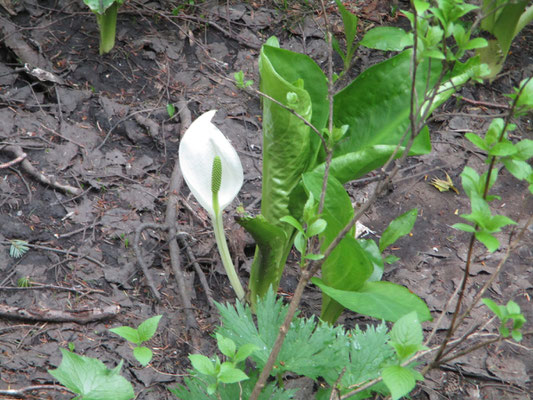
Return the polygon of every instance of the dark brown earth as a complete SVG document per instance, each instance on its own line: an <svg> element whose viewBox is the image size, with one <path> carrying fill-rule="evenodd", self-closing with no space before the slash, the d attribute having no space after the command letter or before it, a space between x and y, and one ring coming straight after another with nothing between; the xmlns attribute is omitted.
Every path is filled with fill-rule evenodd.
<svg viewBox="0 0 533 400"><path fill-rule="evenodd" d="M261 178L261 112L259 99L237 89L228 78L239 69L257 83L258 47L271 35L279 36L282 47L308 54L325 67L326 51L320 13L303 1L260 0L247 2L198 1L172 14L176 1L130 1L120 10L115 50L104 56L98 55L98 34L95 19L80 2L27 0L7 3L0 12L0 165L14 159L13 146L18 146L27 154L26 161L54 182L72 187L71 193L38 181L18 163L1 170L0 189L0 390L55 383L46 370L60 365L60 349L73 343L76 353L98 358L111 368L124 358L123 375L133 383L138 400L172 398L166 388L179 381L188 367L188 352L214 353L211 335L219 319L209 304L193 262L197 262L217 302L232 301L233 295L219 261L207 215L183 187L177 211L180 232L181 262L200 334L189 331L182 299L170 262L167 233L150 229L142 232L140 247L162 301L157 303L137 262L133 247L135 231L141 223L164 223L169 195L169 184L184 119L180 110L170 119L166 104L185 105L194 118L209 109L219 109L215 121L239 151L245 172L245 184L234 206L241 203L252 212L258 212ZM385 279L405 285L424 299L437 317L460 282L467 249L467 235L450 227L470 207L465 193L439 192L428 183L432 177L444 178L446 171L457 185L464 165L482 169L482 158L464 138L465 131L484 132L492 117L504 113L505 95L525 76L533 75L533 30L530 26L516 39L502 75L491 84L469 86L435 113L431 126L435 150L430 155L409 159L408 166L361 222L379 234L394 217L416 206L421 211L411 237L400 239L393 253L402 259L386 272ZM446 370L433 371L413 394L417 399L528 399L533 390L533 337L528 335L519 345L504 342L479 351L450 364ZM519 303L528 321L533 321L533 233L530 228L488 294L500 304L512 299ZM142 369L134 359L129 345L106 329L122 325L136 326L143 320L162 313L159 331L150 343L155 355L149 367ZM494 190L503 198L495 203L500 212L522 223L533 213L533 199L526 187L503 172ZM354 7L363 29L380 24L405 26L405 19L391 16L387 1L365 0ZM226 225L232 251L241 266L241 276L246 279L254 244L232 220L233 208L226 212ZM504 252L489 253L477 245L467 302L490 276ZM45 310L57 310L72 318L97 317L103 311L110 313L105 320L85 323L45 321ZM361 49L354 75L388 55ZM320 306L319 290L310 286L302 302L305 313L317 313ZM348 185L355 204L364 200L374 187L365 180ZM532 115L518 119L514 139L533 138ZM10 239L24 240L35 246L19 259L9 256ZM22 67L25 62L54 74L58 82L42 81ZM289 267L281 288L289 295L296 285L297 271ZM32 398L72 398L59 392L35 391ZM367 320L347 312L339 321L350 326ZM474 309L475 320L488 321L486 307ZM337 32L340 20L333 6L327 10ZM33 282L30 290L16 287L21 277ZM14 318L28 315L28 309L39 313L33 320ZM497 327L494 322L483 329L482 334L494 333ZM507 243L511 229L502 232L502 243ZM78 310L93 310L93 315L69 313Z"/></svg>

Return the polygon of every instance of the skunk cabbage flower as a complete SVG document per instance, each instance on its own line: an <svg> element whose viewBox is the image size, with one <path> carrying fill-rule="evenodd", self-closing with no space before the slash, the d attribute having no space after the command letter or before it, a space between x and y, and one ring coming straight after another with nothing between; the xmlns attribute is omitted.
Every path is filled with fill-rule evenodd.
<svg viewBox="0 0 533 400"><path fill-rule="evenodd" d="M217 110L212 110L203 114L191 124L182 138L179 149L179 162L184 179L193 195L210 216L212 220L216 239L222 261L231 284L240 300L244 299L244 291L237 275L230 256L225 237L222 221L222 212L233 200L237 195L243 183L243 171L241 163L236 151L222 133L211 121Z"/></svg>
<svg viewBox="0 0 533 400"><path fill-rule="evenodd" d="M213 207L212 178L213 163L216 156L220 157L222 173L218 198L221 211L229 205L237 195L243 183L243 171L241 163L236 151L222 133L211 121L217 110L212 110L203 114L191 124L182 138L179 149L179 161L183 176L192 193L203 208L208 212L211 217L215 216L215 211Z"/></svg>

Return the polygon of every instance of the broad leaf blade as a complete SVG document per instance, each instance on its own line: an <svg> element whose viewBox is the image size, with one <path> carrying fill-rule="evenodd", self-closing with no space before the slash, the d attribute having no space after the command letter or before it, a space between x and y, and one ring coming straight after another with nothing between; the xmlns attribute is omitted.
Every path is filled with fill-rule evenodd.
<svg viewBox="0 0 533 400"><path fill-rule="evenodd" d="M428 308L424 302L417 296L404 287L390 282L366 282L358 291L348 291L335 289L327 285L321 280L313 277L312 282L321 288L324 293L333 298L345 307L351 310L361 314L388 321L394 322L404 315L412 311L416 311L420 321L426 321L431 319L431 315Z"/></svg>
<svg viewBox="0 0 533 400"><path fill-rule="evenodd" d="M150 318L141 323L137 329L139 334L139 338L143 341L147 341L151 339L157 330L158 324L162 316L163 315L159 315Z"/></svg>
<svg viewBox="0 0 533 400"><path fill-rule="evenodd" d="M386 51L401 51L408 46L413 44L412 34L410 34L400 28L392 27L378 27L372 29L366 33L360 43L360 45L370 48Z"/></svg>
<svg viewBox="0 0 533 400"><path fill-rule="evenodd" d="M117 373L120 369L109 370L103 363L96 359L78 355L65 349L60 349L63 356L62 362L58 368L54 370L47 371L62 384L74 392L78 394L85 400L107 400L111 398L118 400L127 400L135 397L133 389L130 383L123 377Z"/></svg>
<svg viewBox="0 0 533 400"><path fill-rule="evenodd" d="M348 125L349 129L344 138L337 145L334 150L334 157L357 151L373 145L398 145L409 125L410 97L411 86L409 77L412 53L409 49L390 59L369 68L362 73L348 86L334 96L334 126ZM428 65L425 61L420 64L416 87L419 98L423 98L425 89L428 82ZM412 152L418 154L424 154L431 150L428 132L418 136L413 145ZM436 81L440 68L440 63L433 63L431 69L430 86Z"/></svg>
<svg viewBox="0 0 533 400"><path fill-rule="evenodd" d="M350 236L346 236L339 244L326 260L322 267L322 277L326 286L350 293L361 289L365 282L372 274L374 270L373 264L368 257L366 252L357 240ZM322 320L332 323L338 318L344 309L345 305L330 298L330 294L323 290L323 298L321 316Z"/></svg>
<svg viewBox="0 0 533 400"><path fill-rule="evenodd" d="M293 242L288 240L287 235L283 229L270 223L261 215L254 217L242 217L237 219L237 222L249 232L257 243L256 250L253 261L249 283L252 305L257 300L257 296L262 297L266 294L270 286L277 288L282 274L287 253L291 249L286 247Z"/></svg>

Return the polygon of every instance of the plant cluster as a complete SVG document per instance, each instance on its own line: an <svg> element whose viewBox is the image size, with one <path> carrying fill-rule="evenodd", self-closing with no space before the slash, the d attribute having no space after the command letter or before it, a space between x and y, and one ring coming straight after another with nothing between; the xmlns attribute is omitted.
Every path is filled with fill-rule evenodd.
<svg viewBox="0 0 533 400"><path fill-rule="evenodd" d="M396 400L409 393L427 370L468 351L448 345L461 322L484 294L487 286L479 291L475 301L460 315L476 239L492 252L502 245L495 235L504 227L518 222L492 212L490 202L498 197L490 193L502 166L514 177L527 182L533 194L532 140L512 141L508 134L515 128L510 119L533 110L533 79L524 79L511 95L509 116L493 120L484 137L470 133L465 136L486 156L487 171L481 174L467 166L461 174L462 188L469 198L473 212L460 216L469 223L454 224L454 228L471 233L467 262L452 321L444 340L435 349L426 347L420 322L432 320L427 305L406 287L382 280L386 264L398 261L385 250L412 230L419 210L410 210L393 220L377 242L356 237L356 223L398 171L402 162L408 157L432 151L427 121L433 111L468 82L494 76L500 69L513 37L531 20L531 9L526 2L483 1L480 17L474 24L464 23L464 17L480 8L460 0L412 0L413 10L402 12L411 22L411 31L387 27L372 28L357 42L357 18L336 0L345 27L344 45L327 33L330 69L327 74L307 55L283 49L273 36L262 46L259 59L260 90L240 72L235 73L236 86L261 94L263 110L263 178L260 216L241 214L237 221L252 235L257 244L246 293L229 256L222 223L222 210L234 200L243 183L243 172L237 153L211 121L215 110L201 115L183 136L179 152L181 171L192 193L210 215L224 266L238 300L234 306L217 304L222 319L215 336L221 356L190 355L192 370L181 386L170 390L180 399L290 399L295 392L284 388L283 379L289 373L308 377L320 383L316 399L367 398L374 392L389 394ZM62 349L63 361L59 368L49 372L82 399L109 399L111 387L116 398L132 399L134 390L119 374L121 363L111 371L100 362ZM525 320L517 304L511 301L504 306L483 298L483 302L501 321L499 340L510 336L519 342ZM143 366L151 362L152 350L140 345L154 335L160 315L143 322L137 329L122 327L110 330L135 344L134 355ZM293 246L298 252L301 277L289 306L274 296ZM371 67L341 88L360 46L386 51L398 51L397 55ZM380 179L369 201L354 210L344 184L372 171L376 171ZM298 305L305 287L311 281L323 291L320 321L298 317ZM382 324L349 330L333 325L345 308L378 319ZM20 257L28 250L24 242L12 240L11 256ZM343 60L343 71L332 73L332 51L336 51ZM490 41L474 36L478 23L497 38ZM436 356L419 372L415 360L434 351ZM108 7L118 7L119 2L100 2L94 6L100 16ZM439 190L458 190L448 181L435 182ZM485 61L499 52L497 62ZM176 110L169 104L170 117ZM389 330L384 321L394 323ZM100 52L110 51L108 44Z"/></svg>

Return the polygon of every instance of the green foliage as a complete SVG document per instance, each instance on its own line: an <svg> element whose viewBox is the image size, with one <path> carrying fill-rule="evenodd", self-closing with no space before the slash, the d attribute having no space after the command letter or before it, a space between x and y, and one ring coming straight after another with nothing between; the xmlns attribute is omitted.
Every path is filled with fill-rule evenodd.
<svg viewBox="0 0 533 400"><path fill-rule="evenodd" d="M502 337L506 338L511 335L513 339L519 342L522 340L522 334L520 330L526 321L525 317L522 313L518 304L510 300L506 306L496 304L495 302L487 298L483 298L482 301L500 320L501 324L500 323L499 331ZM509 321L512 321L511 331L507 325Z"/></svg>
<svg viewBox="0 0 533 400"><path fill-rule="evenodd" d="M173 118L175 114L176 110L174 105L172 103L168 103L166 108L167 110L167 112L170 118Z"/></svg>
<svg viewBox="0 0 533 400"><path fill-rule="evenodd" d="M29 249L28 244L26 241L17 239L12 239L14 240L10 240L11 245L10 246L10 250L9 252L11 257L15 258L19 258L23 256Z"/></svg>
<svg viewBox="0 0 533 400"><path fill-rule="evenodd" d="M253 81L252 80L248 80L244 81L244 72L241 70L233 74L234 75L235 83L238 88L243 89L252 85L253 85Z"/></svg>
<svg viewBox="0 0 533 400"><path fill-rule="evenodd" d="M128 326L124 326L108 329L112 332L120 336L130 342L137 345L132 352L134 356L142 366L146 366L151 360L153 355L150 349L141 345L142 343L151 339L157 330L158 324L162 316L158 315L150 318L140 324L137 329Z"/></svg>
<svg viewBox="0 0 533 400"><path fill-rule="evenodd" d="M400 28L394 27L377 27L368 31L360 42L360 45L370 48L386 51L401 51L413 44L413 35Z"/></svg>
<svg viewBox="0 0 533 400"><path fill-rule="evenodd" d="M110 52L114 46L115 42L117 16L119 7L123 4L125 0L83 0L85 4L89 7L96 17L100 32L100 55Z"/></svg>
<svg viewBox="0 0 533 400"><path fill-rule="evenodd" d="M495 39L489 39L487 47L478 50L482 62L488 64L490 71L485 78L494 78L501 71L512 42L522 29L533 20L533 5L528 6L529 0L483 0L482 5L482 9L484 16L481 23L481 28L492 35Z"/></svg>
<svg viewBox="0 0 533 400"><path fill-rule="evenodd" d="M184 378L184 384L176 388L168 389L180 400L226 400L245 399L249 398L259 375L259 371L255 371L249 374L249 379L242 381L237 384L219 384L216 388L216 392L211 394L207 392L208 385L204 376L198 374L191 370L191 375ZM278 388L274 382L269 382L265 387L259 396L258 400L287 400L292 398L296 391L286 389Z"/></svg>
<svg viewBox="0 0 533 400"><path fill-rule="evenodd" d="M406 361L419 351L427 349L422 345L423 337L423 332L416 312L411 312L398 319L391 329L390 334L391 339L389 343L394 349L397 357L397 364L388 366L383 370L382 375L383 381L391 393L392 400L396 400L406 395L415 387L416 380L424 380L420 373L410 366L405 366L399 365Z"/></svg>
<svg viewBox="0 0 533 400"><path fill-rule="evenodd" d="M249 379L242 369L238 365L246 360L255 350L256 346L252 344L245 344L237 350L235 343L230 339L223 336L217 333L216 337L219 350L228 358L229 361L221 362L217 355L213 360L201 354L193 354L188 356L195 371L201 375L205 375L209 382L206 388L207 395L215 394L220 383L227 384L237 383Z"/></svg>
<svg viewBox="0 0 533 400"><path fill-rule="evenodd" d="M404 315L412 311L416 311L420 320L425 321L430 320L431 316L429 310L423 300L404 287L390 282L374 282L366 281L361 288L355 291L349 291L341 290L328 286L320 279L315 277L311 279L315 285L319 286L323 292L340 304L344 307L358 313L376 318L394 322Z"/></svg>
<svg viewBox="0 0 533 400"><path fill-rule="evenodd" d="M101 362L95 359L75 354L65 349L60 349L63 356L62 362L58 368L54 370L47 371L62 384L70 390L78 395L75 399L92 400L107 400L111 399L122 400L127 400L135 397L132 385L123 377L119 374L123 363L123 360L113 369L109 369Z"/></svg>
<svg viewBox="0 0 533 400"><path fill-rule="evenodd" d="M342 59L344 64L344 70L347 70L359 45L355 41L357 34L358 17L346 9L340 0L335 0L342 18L345 38L346 52L343 51L335 37L332 37L332 44L333 48L339 55Z"/></svg>
<svg viewBox="0 0 533 400"><path fill-rule="evenodd" d="M500 232L502 227L517 223L504 215L493 215L488 202L498 197L488 193L496 181L498 174L498 168L491 169L489 178L489 171L480 176L476 171L469 167L465 167L461 175L462 185L471 202L471 214L461 214L461 217L473 224L458 223L453 225L454 228L475 234L476 239L483 243L491 253L499 248L500 244L494 233ZM533 140L525 139L514 144L507 136L507 132L515 129L515 125L508 123L500 118L496 118L491 123L484 137L471 133L465 135L467 139L480 149L487 153L488 161L493 164L502 163L515 178L526 181L529 185L529 190L533 194L533 169L527 161L533 157ZM520 115L529 110L533 109L533 102L531 98L533 90L532 79L521 81L520 89L516 89L514 94L510 95L516 104L517 108L515 112Z"/></svg>
<svg viewBox="0 0 533 400"><path fill-rule="evenodd" d="M270 286L277 287L288 255L293 244L302 255L300 264L303 268L311 260L321 260L321 254L307 254L309 231L318 230L322 254L354 215L350 200L342 185L384 165L391 156L400 157L410 137L412 49L407 50L366 70L347 86L336 93L333 100L333 128L330 133L325 127L329 112L327 78L315 62L307 56L279 48L278 39L272 38L262 47L259 62L261 91L287 107L282 107L267 98L263 98L263 178L261 215L257 217L242 217L240 222L252 235L258 244L251 269L250 290L252 303L265 294ZM417 99L425 99L420 112L425 118L471 78L477 79L484 72L477 59L459 62L465 51L484 45L484 39L471 39L471 31L464 28L458 19L477 8L461 2L440 0L437 7L432 7L426 2L417 0L418 51L415 88ZM351 231L322 264L322 276L325 286L344 291L357 291L368 281L379 281L383 272L383 258L376 255L411 228L407 222L403 228L396 228L397 221L384 235L377 252L373 244L355 240ZM351 13L337 0L345 31L346 51L342 51L337 41L332 44L344 61L346 69L358 44L389 50L401 50L413 44L413 34L396 28L378 28L367 33L361 42L357 44L357 17ZM302 204L308 200L310 192L316 200L321 197L327 151L332 151L324 208L320 222L305 222ZM409 155L424 154L431 150L428 128L424 127L415 133ZM332 323L342 312L342 306L324 293L321 318ZM285 108L291 109L313 125L325 138L327 148L320 150L321 141L309 126ZM443 71L442 63L430 62L431 57L457 63L453 70ZM244 74L240 71L234 75L238 86L245 87ZM445 39L454 37L455 47L448 46ZM392 263L398 259L390 255L385 262ZM405 12L414 25L415 15Z"/></svg>
<svg viewBox="0 0 533 400"><path fill-rule="evenodd" d="M340 383L340 391L347 392L349 387L378 377L383 365L392 361L393 350L387 343L389 339L384 323L376 327L369 327L363 332L359 328L346 332L342 326L336 327L316 322L314 318L306 319L295 316L272 372L272 376L280 376L285 372L290 372L316 379L322 378L330 385L335 384L344 367L345 370ZM248 355L255 364L254 371L260 371L265 365L288 309L281 300L276 300L274 293L270 290L263 299L257 301L255 322L250 307L237 302L235 306L217 304L222 320L221 325L217 330L217 340L220 351L231 359L231 354L236 354L234 360L243 360ZM209 386L224 399L233 399L230 394L235 395L235 385L217 383L215 376L221 368L217 369L220 362L217 357L211 359L200 355L190 356L195 371L191 377L184 380L186 385L172 391L181 399L208 398L199 395L206 393ZM248 380L241 381L243 399L255 380L255 373L251 373ZM289 398L290 393L282 391L272 386L261 394L275 393L274 398ZM243 348L248 349L243 355L238 356ZM199 381L201 375L205 375L201 385Z"/></svg>
<svg viewBox="0 0 533 400"><path fill-rule="evenodd" d="M383 233L380 239L379 244L379 249L381 252L398 240L400 238L410 233L413 227L417 217L418 209L415 208L401 215L392 221Z"/></svg>

